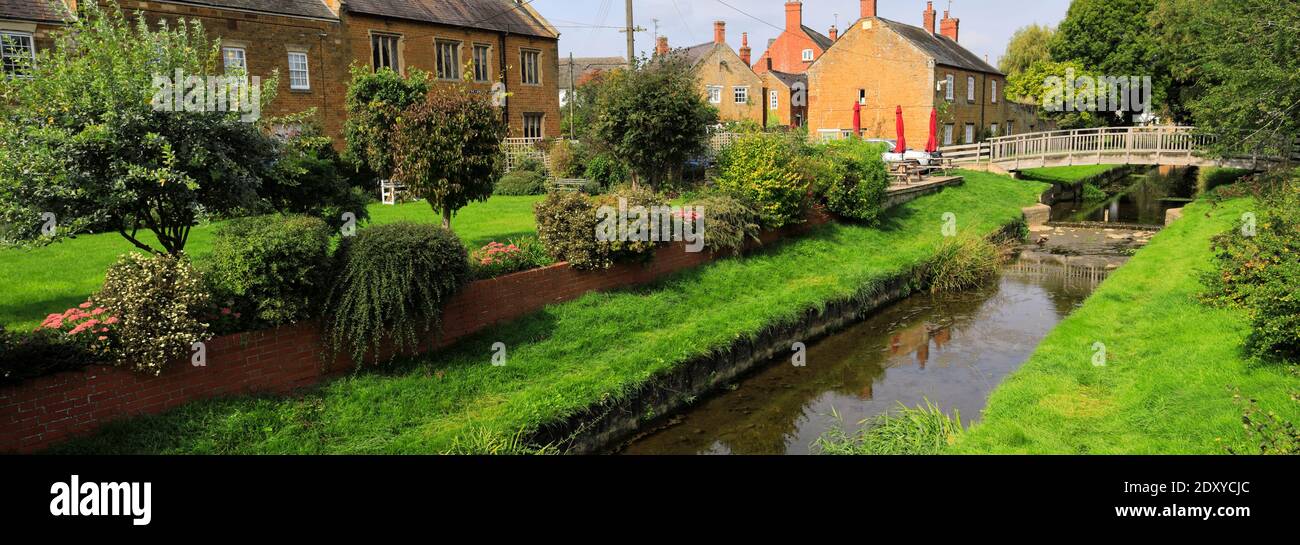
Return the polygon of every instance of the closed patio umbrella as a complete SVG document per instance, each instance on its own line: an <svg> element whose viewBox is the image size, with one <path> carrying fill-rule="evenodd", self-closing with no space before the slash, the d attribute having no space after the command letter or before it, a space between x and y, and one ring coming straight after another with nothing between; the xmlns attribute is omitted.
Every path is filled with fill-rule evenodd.
<svg viewBox="0 0 1300 545"><path fill-rule="evenodd" d="M930 124L929 137L925 151L928 153L932 154L938 151L937 135L938 127L938 123L937 110L933 109L930 118Z"/></svg>
<svg viewBox="0 0 1300 545"><path fill-rule="evenodd" d="M853 122L854 138L861 138L861 102L855 102L853 110Z"/></svg>
<svg viewBox="0 0 1300 545"><path fill-rule="evenodd" d="M904 130L903 112L900 104L897 108L896 114L897 142L895 153L904 153L907 149Z"/></svg>

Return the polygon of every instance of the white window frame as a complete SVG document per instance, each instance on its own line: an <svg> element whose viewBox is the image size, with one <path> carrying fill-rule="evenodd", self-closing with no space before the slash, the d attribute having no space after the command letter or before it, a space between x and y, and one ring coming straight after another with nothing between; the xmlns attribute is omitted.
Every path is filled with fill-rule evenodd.
<svg viewBox="0 0 1300 545"><path fill-rule="evenodd" d="M1000 127L999 123L994 122L990 126L990 133L992 137L999 137L999 131Z"/></svg>
<svg viewBox="0 0 1300 545"><path fill-rule="evenodd" d="M235 46L222 46L222 60L224 69L228 72L237 69L247 72L247 55L245 47ZM231 62L232 58L237 58L238 62L238 66L233 68ZM230 53L239 53L232 57Z"/></svg>
<svg viewBox="0 0 1300 545"><path fill-rule="evenodd" d="M485 44L474 44L472 51L474 74L474 81L481 83L486 83L491 81L492 77L491 66L492 46ZM483 55L482 59L478 58L481 51Z"/></svg>
<svg viewBox="0 0 1300 545"><path fill-rule="evenodd" d="M774 111L779 110L779 90L771 90L769 94L769 99L770 109Z"/></svg>
<svg viewBox="0 0 1300 545"><path fill-rule="evenodd" d="M435 71L437 79L444 81L459 81L461 77L461 62L462 42L454 40L442 39L435 39Z"/></svg>
<svg viewBox="0 0 1300 545"><path fill-rule="evenodd" d="M815 51L810 48L808 49L803 49L801 57L803 62L811 62L815 60Z"/></svg>
<svg viewBox="0 0 1300 545"><path fill-rule="evenodd" d="M34 36L32 33L13 31L0 31L0 55L4 56L0 60L0 68L8 58L22 59L21 55L12 56L3 54L3 49L9 46L3 42L18 39L25 40L27 53L26 57L29 64L29 68L35 68L35 48ZM30 74L22 74L15 71L11 74L15 77L30 77Z"/></svg>
<svg viewBox="0 0 1300 545"><path fill-rule="evenodd" d="M528 112L523 114L522 118L523 122L522 129L522 133L525 138L531 138L536 139L545 137L545 113ZM529 136L530 122L535 120L536 135Z"/></svg>
<svg viewBox="0 0 1300 545"><path fill-rule="evenodd" d="M749 99L748 86L733 86L733 99L736 104L749 104Z"/></svg>
<svg viewBox="0 0 1300 545"><path fill-rule="evenodd" d="M370 37L372 70L376 72L384 68L389 68L398 73L402 73L401 52L402 38L401 34L393 34L377 32L371 32ZM391 50L384 46L391 44ZM382 63L386 58L387 64ZM381 51L386 54L381 55Z"/></svg>
<svg viewBox="0 0 1300 545"><path fill-rule="evenodd" d="M995 79L991 81L992 87L992 91L991 100L995 105L998 101L998 81Z"/></svg>
<svg viewBox="0 0 1300 545"><path fill-rule="evenodd" d="M946 74L946 95L945 97L947 101L953 101L955 98L955 76L952 74Z"/></svg>
<svg viewBox="0 0 1300 545"><path fill-rule="evenodd" d="M1008 120L1005 125L1005 136L1014 136L1014 120Z"/></svg>
<svg viewBox="0 0 1300 545"><path fill-rule="evenodd" d="M287 53L289 81L291 90L307 91L311 90L309 61L307 53L302 51L291 51ZM301 69L295 69L295 58L301 59ZM295 82L295 73L301 73L301 83Z"/></svg>
<svg viewBox="0 0 1300 545"><path fill-rule="evenodd" d="M711 85L707 87L708 99L711 104L721 104L723 87L715 85Z"/></svg>
<svg viewBox="0 0 1300 545"><path fill-rule="evenodd" d="M943 130L943 146L951 146L955 144L953 140L955 133L955 125L950 123L944 125Z"/></svg>
<svg viewBox="0 0 1300 545"><path fill-rule="evenodd" d="M521 81L522 85L538 86L542 85L541 69L541 51L533 49L520 49L521 67Z"/></svg>
<svg viewBox="0 0 1300 545"><path fill-rule="evenodd" d="M965 128L964 135L965 139L964 144L974 144L976 136L975 133L975 124L971 123L966 123Z"/></svg>

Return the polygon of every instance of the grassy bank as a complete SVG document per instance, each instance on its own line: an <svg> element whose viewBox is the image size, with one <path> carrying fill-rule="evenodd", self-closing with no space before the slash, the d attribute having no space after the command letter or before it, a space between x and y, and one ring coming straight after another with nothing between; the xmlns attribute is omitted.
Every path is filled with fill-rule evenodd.
<svg viewBox="0 0 1300 545"><path fill-rule="evenodd" d="M806 236L741 259L726 260L679 274L644 289L589 295L473 337L449 351L379 373L367 373L342 379L295 399L240 399L195 403L165 415L139 418L112 425L99 434L58 449L65 452L138 453L412 453L509 451L518 447L513 438L547 423L557 422L602 400L623 397L657 374L778 322L795 320L807 309L863 293L886 279L911 270L932 255L941 243L944 213L956 213L959 230L984 235L1020 218L1020 208L1035 203L1044 186L982 173L966 173L967 185L909 203L891 212L880 229L830 224ZM509 359L505 368L490 365L493 342L505 342Z"/></svg>
<svg viewBox="0 0 1300 545"><path fill-rule="evenodd" d="M1300 416L1288 393L1300 388L1300 379L1281 366L1251 363L1241 348L1249 326L1241 311L1206 307L1197 301L1200 273L1211 268L1210 238L1224 231L1253 206L1251 200L1233 200L1215 207L1203 200L1187 208L1184 218L1161 233L1127 265L1106 281L1087 303L1044 340L1031 360L993 393L982 422L960 436L953 453L1224 454L1229 447L1238 452L1253 452L1251 441L1241 422L1245 407L1234 399L1234 390L1287 420L1296 421ZM1094 344L1104 343L1108 361L1104 367L1093 366Z"/></svg>
<svg viewBox="0 0 1300 545"><path fill-rule="evenodd" d="M82 302L102 284L106 269L122 254L137 250L116 232L82 236L35 249L0 249L0 286L6 286L0 294L0 324L15 330L29 330L37 326L47 314L63 311ZM542 197L495 197L484 203L474 203L462 210L454 221L453 227L464 242L473 250L494 241L535 233L532 205ZM421 202L395 206L373 205L369 207L373 224L413 221L431 223L440 221L427 204ZM219 224L211 224L194 228L186 249L196 261L202 262L211 251L214 234ZM144 239L156 245L156 239L147 234Z"/></svg>
<svg viewBox="0 0 1300 545"><path fill-rule="evenodd" d="M1075 183L1124 167L1124 165L1084 165L1082 166L1058 167L1034 169L1028 169L1021 171L1021 175L1024 179L1052 183Z"/></svg>

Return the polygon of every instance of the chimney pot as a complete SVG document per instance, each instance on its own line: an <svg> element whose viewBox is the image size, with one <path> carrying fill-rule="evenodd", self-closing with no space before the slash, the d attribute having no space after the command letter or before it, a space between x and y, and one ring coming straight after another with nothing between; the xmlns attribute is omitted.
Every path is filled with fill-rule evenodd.
<svg viewBox="0 0 1300 545"><path fill-rule="evenodd" d="M839 32L837 27L833 25L829 30L829 38L833 41L838 40Z"/></svg>
<svg viewBox="0 0 1300 545"><path fill-rule="evenodd" d="M786 13L786 30L792 32L799 32L803 25L802 18L802 1L789 1L785 3Z"/></svg>
<svg viewBox="0 0 1300 545"><path fill-rule="evenodd" d="M739 51L739 55L747 67L752 65L751 57L752 51L748 44L748 36L746 32L742 34L742 46Z"/></svg>
<svg viewBox="0 0 1300 545"><path fill-rule="evenodd" d="M933 7L933 2L928 0L926 9L923 13L923 21L925 29L932 34L936 34L936 16L937 14Z"/></svg>
<svg viewBox="0 0 1300 545"><path fill-rule="evenodd" d="M870 18L878 16L877 7L877 0L860 0L862 18Z"/></svg>
<svg viewBox="0 0 1300 545"><path fill-rule="evenodd" d="M667 56L670 52L668 38L665 36L661 36L657 38L656 50L656 54L662 56Z"/></svg>
<svg viewBox="0 0 1300 545"><path fill-rule="evenodd" d="M715 25L715 43L720 44L726 44L726 25L725 21L716 21L714 27Z"/></svg>

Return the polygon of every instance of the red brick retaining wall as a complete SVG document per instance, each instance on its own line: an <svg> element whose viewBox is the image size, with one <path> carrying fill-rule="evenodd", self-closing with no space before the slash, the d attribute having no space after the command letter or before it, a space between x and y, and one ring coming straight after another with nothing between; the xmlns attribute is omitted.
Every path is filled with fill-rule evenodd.
<svg viewBox="0 0 1300 545"><path fill-rule="evenodd" d="M92 431L108 421L136 415L156 414L196 400L252 393L286 393L353 370L354 366L345 360L325 366L319 326L313 322L213 339L206 344L206 367L194 367L187 361L170 366L157 378L101 365L34 379L16 386L0 388L0 452L35 452L71 437ZM551 304L573 300L589 292L610 290L648 283L672 273L701 265L714 259L708 253L687 253L680 243L660 249L649 264L622 264L602 272L581 272L563 264L473 283L449 302L443 317L443 346L495 324L526 316ZM792 230L764 234L764 242L770 242L827 222L826 216L816 215L809 223Z"/></svg>

